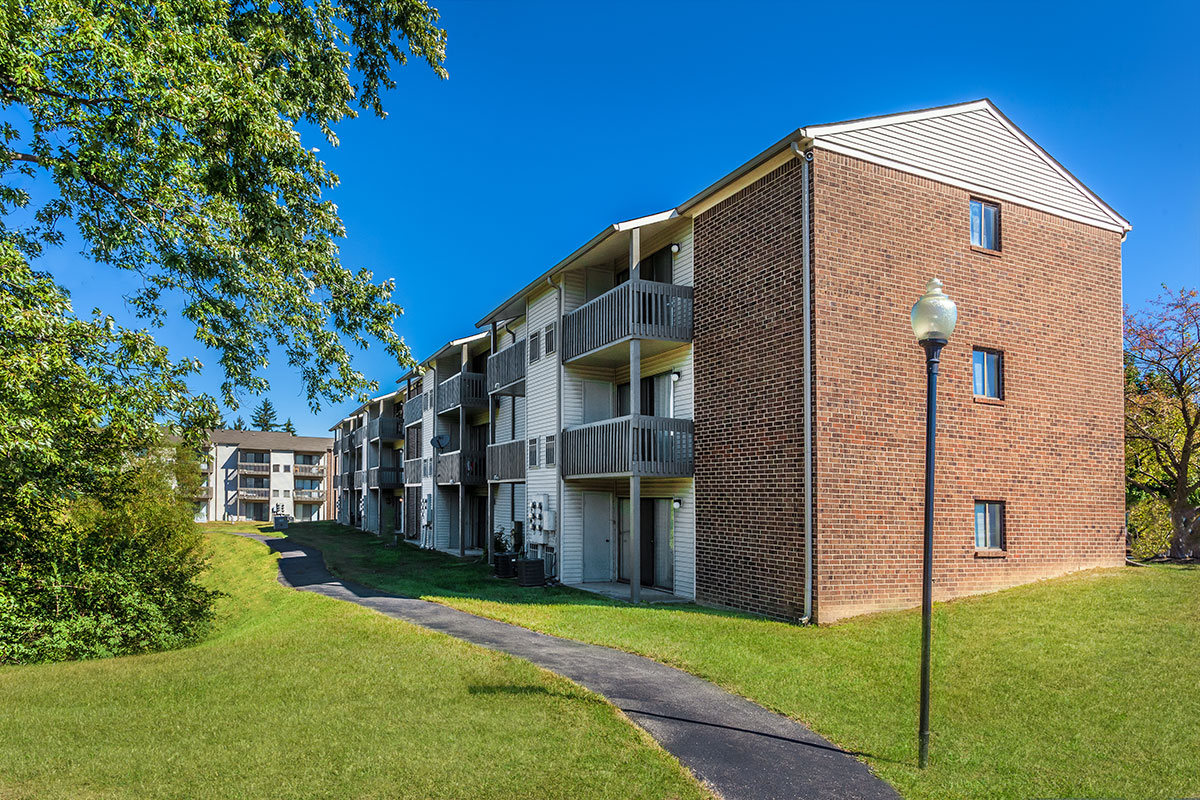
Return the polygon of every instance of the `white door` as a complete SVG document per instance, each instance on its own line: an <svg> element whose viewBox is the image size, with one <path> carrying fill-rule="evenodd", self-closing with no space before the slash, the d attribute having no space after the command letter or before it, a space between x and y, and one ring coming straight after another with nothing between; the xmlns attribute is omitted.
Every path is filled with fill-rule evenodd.
<svg viewBox="0 0 1200 800"><path fill-rule="evenodd" d="M613 532L611 494L585 491L583 513L583 581L588 582L607 582L614 579L612 538Z"/></svg>

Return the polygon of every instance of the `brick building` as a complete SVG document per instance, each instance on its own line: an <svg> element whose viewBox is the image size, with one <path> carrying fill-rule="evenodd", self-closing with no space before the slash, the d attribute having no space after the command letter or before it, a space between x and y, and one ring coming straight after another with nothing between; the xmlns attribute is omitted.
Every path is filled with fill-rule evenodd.
<svg viewBox="0 0 1200 800"><path fill-rule="evenodd" d="M924 450L924 357L911 332L907 313L930 278L940 278L959 308L959 326L941 357L934 594L945 599L1124 560L1120 244L1130 225L986 101L799 129L675 209L609 226L478 321L489 335L462 341L404 380L404 428L422 437L405 445L406 537L483 546L464 526L523 527L528 549L565 583L606 591L621 585L784 618L830 620L919 602ZM433 454L425 440L441 432L459 451ZM437 490L469 481L474 488L439 501Z"/></svg>

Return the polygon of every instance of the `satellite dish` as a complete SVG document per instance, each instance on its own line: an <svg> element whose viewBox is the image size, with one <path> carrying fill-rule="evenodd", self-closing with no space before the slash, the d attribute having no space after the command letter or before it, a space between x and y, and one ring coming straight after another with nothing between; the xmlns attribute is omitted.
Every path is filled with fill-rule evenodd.
<svg viewBox="0 0 1200 800"><path fill-rule="evenodd" d="M430 441L431 445L436 449L444 449L450 442L450 436L447 434L440 434L433 437Z"/></svg>

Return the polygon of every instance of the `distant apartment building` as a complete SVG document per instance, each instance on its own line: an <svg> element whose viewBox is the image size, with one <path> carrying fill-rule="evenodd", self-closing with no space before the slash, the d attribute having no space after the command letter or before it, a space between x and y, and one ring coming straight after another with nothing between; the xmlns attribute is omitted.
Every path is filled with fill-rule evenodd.
<svg viewBox="0 0 1200 800"><path fill-rule="evenodd" d="M402 406L396 391L367 402L331 428L335 475L333 481L335 519L341 523L382 535L389 535L402 529L402 478L404 434L402 422Z"/></svg>
<svg viewBox="0 0 1200 800"><path fill-rule="evenodd" d="M333 498L328 486L333 473L332 438L294 436L285 432L267 431L213 430L201 467L205 479L196 514L196 521L269 521L276 515L288 515L299 521L327 520L333 517Z"/></svg>
<svg viewBox="0 0 1200 800"><path fill-rule="evenodd" d="M479 319L480 332L449 343L400 380L400 389L337 426L346 510L338 518L370 530L388 528L415 542L456 553L488 551L493 533L521 526L526 546L563 583L590 588L627 582L631 594L661 593L780 618L830 620L919 602L924 456L925 355L913 339L907 313L930 278L940 278L959 307L959 328L942 353L934 593L939 599L980 592L1089 567L1123 563L1121 243L1130 225L986 100L961 105L798 129L676 208L611 225ZM375 465L397 471L404 488L391 488L391 514L358 477ZM370 437L376 415L394 438Z"/></svg>

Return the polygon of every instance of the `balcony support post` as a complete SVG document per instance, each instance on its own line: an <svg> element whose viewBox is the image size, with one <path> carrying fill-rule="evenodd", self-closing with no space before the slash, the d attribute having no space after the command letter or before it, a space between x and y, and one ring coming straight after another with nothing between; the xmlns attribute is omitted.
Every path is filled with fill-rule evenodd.
<svg viewBox="0 0 1200 800"><path fill-rule="evenodd" d="M465 508L466 504L465 463L463 455L466 444L466 420L465 416L466 384L466 376L469 364L469 352L468 347L465 343L461 349L461 360L459 390L460 394L458 414L459 422L459 452L458 456L459 466L458 509L458 523L459 553L460 557L465 557Z"/></svg>
<svg viewBox="0 0 1200 800"><path fill-rule="evenodd" d="M641 339L633 338L629 343L630 375L630 464L633 475L630 479L630 552L629 561L630 597L631 603L639 603L641 590L641 516L640 512L641 480L636 464L637 421L641 413ZM631 231L630 248L630 282L638 281L640 277L640 228L635 228Z"/></svg>
<svg viewBox="0 0 1200 800"><path fill-rule="evenodd" d="M494 548L493 544L495 525L495 511L493 495L493 484L487 480L487 528L485 532L486 540L487 564L494 563ZM489 392L488 397L489 426L488 431L488 445L496 444L496 416L499 399ZM497 351L497 324L494 319L491 324L490 349L491 355L495 355ZM485 449L484 461L486 470L487 454Z"/></svg>

